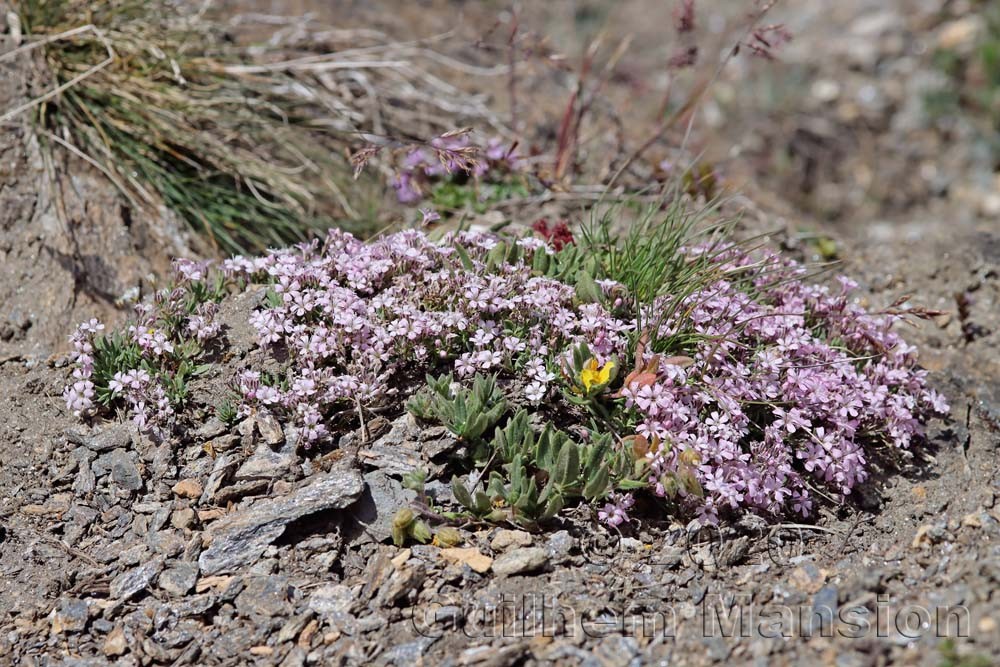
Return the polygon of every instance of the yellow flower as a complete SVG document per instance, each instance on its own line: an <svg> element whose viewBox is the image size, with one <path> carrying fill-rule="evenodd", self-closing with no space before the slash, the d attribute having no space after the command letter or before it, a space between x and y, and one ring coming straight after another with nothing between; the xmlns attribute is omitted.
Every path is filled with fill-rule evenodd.
<svg viewBox="0 0 1000 667"><path fill-rule="evenodd" d="M599 367L596 358L591 358L585 365L579 376L586 392L589 392L593 386L598 386L606 384L610 381L612 371L614 367L614 361L607 361L603 366Z"/></svg>

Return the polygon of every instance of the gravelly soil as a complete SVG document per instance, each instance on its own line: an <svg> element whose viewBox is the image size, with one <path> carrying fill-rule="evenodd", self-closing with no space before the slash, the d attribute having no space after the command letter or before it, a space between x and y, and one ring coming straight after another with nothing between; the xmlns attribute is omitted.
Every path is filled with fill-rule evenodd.
<svg viewBox="0 0 1000 667"><path fill-rule="evenodd" d="M330 455L305 457L295 453L294 433L286 430L273 446L262 441L262 427L249 421L231 431L211 421L175 442L158 444L113 422L84 427L66 413L60 395L68 370L23 347L24 358L0 360L0 613L0 664L454 664L458 665L567 664L945 665L957 664L942 637L951 636L967 667L1000 663L1000 457L1000 240L994 222L967 214L961 197L879 208L879 222L855 212L824 228L810 219L816 212L807 198L766 206L755 226L788 228L775 238L794 247L800 228L823 229L836 240L844 271L859 281L872 306L885 306L907 293L927 307L951 312L907 334L953 407L951 420L931 426L928 447L880 473L848 506L826 508L815 523L770 525L747 522L693 535L678 524L649 522L623 536L603 531L582 510L536 536L500 528L464 531L464 552L421 546L401 550L388 544L388 517L407 500L387 451L428 458L450 447L441 431L421 429L405 419L370 425L373 442L350 436ZM62 335L48 330L36 349L49 351ZM223 378L216 375L195 390L209 395ZM33 325L21 340L32 345Z"/></svg>
<svg viewBox="0 0 1000 667"><path fill-rule="evenodd" d="M750 522L693 536L677 525L649 523L622 537L597 529L583 512L537 536L497 528L464 533L469 554L420 545L403 551L387 544L389 515L406 501L387 450L423 457L449 447L441 431L423 431L406 420L370 426L375 442L347 438L333 455L313 459L296 456L291 432L283 445L268 446L250 422L230 432L212 422L179 442L158 445L112 422L88 430L66 414L59 395L67 372L44 364L7 363L3 368L3 447L0 561L1 655L14 664L113 659L137 663L197 664L404 663L422 657L429 664L508 664L519 660L618 665L653 657L683 664L942 664L936 632L964 635L962 650L995 657L1000 649L995 623L1000 607L994 595L1000 576L996 398L997 244L977 236L958 240L962 261L943 263L923 246L859 247L851 252L878 271L855 270L877 304L914 290L931 302L965 290L975 297L965 321L944 318L911 334L954 407L954 420L933 427L928 447L869 486L848 507L826 509L815 524L772 526ZM838 610L832 638L819 622L825 607ZM871 610L868 630L859 607ZM783 628L796 639L774 638Z"/></svg>

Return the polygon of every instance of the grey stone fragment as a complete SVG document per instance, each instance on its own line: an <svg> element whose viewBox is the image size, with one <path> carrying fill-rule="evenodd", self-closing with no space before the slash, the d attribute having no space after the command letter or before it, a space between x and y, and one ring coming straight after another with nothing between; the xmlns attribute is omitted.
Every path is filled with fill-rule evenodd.
<svg viewBox="0 0 1000 667"><path fill-rule="evenodd" d="M803 629L807 636L822 635L826 632L832 632L838 616L838 590L836 586L826 585L816 592L813 598L812 612Z"/></svg>
<svg viewBox="0 0 1000 667"><path fill-rule="evenodd" d="M286 616L292 612L292 606L290 599L292 592L288 577L275 575L248 577L246 587L235 599L235 606L239 613L246 617L256 616L269 618L277 616Z"/></svg>
<svg viewBox="0 0 1000 667"><path fill-rule="evenodd" d="M149 531L158 531L164 527L169 519L171 512L171 507L166 504L160 504L162 505L153 512L149 522Z"/></svg>
<svg viewBox="0 0 1000 667"><path fill-rule="evenodd" d="M64 529L64 538L67 543L71 545L75 544L80 538L90 525L94 522L98 515L97 511L89 507L78 504L74 504L65 516L67 523Z"/></svg>
<svg viewBox="0 0 1000 667"><path fill-rule="evenodd" d="M382 606L395 606L405 599L413 599L426 579L426 569L420 562L410 566L404 566L395 569L379 590L376 602Z"/></svg>
<svg viewBox="0 0 1000 667"><path fill-rule="evenodd" d="M54 632L81 632L85 629L89 616L87 601L75 598L63 598L52 614L52 624Z"/></svg>
<svg viewBox="0 0 1000 667"><path fill-rule="evenodd" d="M422 431L412 415L408 413L393 421L389 431L361 448L358 454L365 466L380 469L385 473L396 477L400 477L416 468L421 468L427 471L432 478L442 472L444 468L443 464L435 463L430 459L455 447L455 438L451 436L425 442L421 440Z"/></svg>
<svg viewBox="0 0 1000 667"><path fill-rule="evenodd" d="M712 662L723 662L728 658L731 651L730 647L722 637L715 636L702 638L702 642L706 650L705 653Z"/></svg>
<svg viewBox="0 0 1000 667"><path fill-rule="evenodd" d="M164 567L164 557L156 557L144 564L120 574L111 581L109 589L109 594L112 600L128 600L147 588Z"/></svg>
<svg viewBox="0 0 1000 667"><path fill-rule="evenodd" d="M304 649L298 646L294 646L280 665L280 667L302 667L305 665L307 654Z"/></svg>
<svg viewBox="0 0 1000 667"><path fill-rule="evenodd" d="M222 332L234 353L240 356L244 355L257 345L258 335L256 330L250 323L247 314L253 311L262 301L267 290L267 286L250 286L247 290L225 299L221 303L215 321L220 324Z"/></svg>
<svg viewBox="0 0 1000 667"><path fill-rule="evenodd" d="M524 531L505 529L500 529L492 539L490 543L491 548L495 551L506 551L512 548L522 548L531 546L532 542L532 538L530 534Z"/></svg>
<svg viewBox="0 0 1000 667"><path fill-rule="evenodd" d="M548 549L537 547L515 549L503 554L494 561L492 568L496 574L507 576L535 572L540 570L549 563L549 554Z"/></svg>
<svg viewBox="0 0 1000 667"><path fill-rule="evenodd" d="M289 618L281 628L277 636L277 643L280 644L291 641L298 637L299 635L309 622L313 619L314 615L311 611L307 611L296 616Z"/></svg>
<svg viewBox="0 0 1000 667"><path fill-rule="evenodd" d="M208 439L213 438L227 431L228 427L217 417L213 416L195 430L193 434L197 439Z"/></svg>
<svg viewBox="0 0 1000 667"><path fill-rule="evenodd" d="M342 584L328 584L316 588L311 595L308 602L309 609L322 617L334 620L350 613L355 597L350 587Z"/></svg>
<svg viewBox="0 0 1000 667"><path fill-rule="evenodd" d="M220 488L212 497L212 503L218 506L225 506L230 502L236 502L245 496L260 495L266 493L270 486L270 481L267 479L253 479L234 483L234 484Z"/></svg>
<svg viewBox="0 0 1000 667"><path fill-rule="evenodd" d="M171 516L171 525L175 528L182 530L190 528L195 524L196 514L192 508L189 507L175 510Z"/></svg>
<svg viewBox="0 0 1000 667"><path fill-rule="evenodd" d="M285 496L259 501L247 508L235 512L217 521L209 532L211 543L199 558L200 571L206 575L218 574L257 560L268 546L284 532L286 526L293 521L309 515L328 510L345 508L356 500L363 490L363 481L359 473L353 470L334 470L316 477L307 484Z"/></svg>
<svg viewBox="0 0 1000 667"><path fill-rule="evenodd" d="M123 449L116 449L98 457L91 466L94 473L97 477L102 477L110 473L112 481L120 488L131 491L139 491L143 485L143 480L138 468L129 453Z"/></svg>
<svg viewBox="0 0 1000 667"><path fill-rule="evenodd" d="M218 457L215 462L213 469L206 482L199 503L203 505L210 502L223 484L230 478L236 468L237 455L233 451Z"/></svg>
<svg viewBox="0 0 1000 667"><path fill-rule="evenodd" d="M261 443L253 454L235 473L234 480L238 482L242 481L265 478L277 478L282 476L294 466L297 460L294 450L289 451L287 447L279 451L274 451L267 444Z"/></svg>
<svg viewBox="0 0 1000 667"><path fill-rule="evenodd" d="M103 452L119 449L127 449L132 445L135 428L131 423L113 423L105 426L95 433L89 433L80 428L71 428L66 430L64 434L68 441L86 447L92 451Z"/></svg>
<svg viewBox="0 0 1000 667"><path fill-rule="evenodd" d="M170 612L180 618L199 616L205 613L216 604L217 600L216 596L209 593L205 593L191 596L187 596L182 599L168 605Z"/></svg>
<svg viewBox="0 0 1000 667"><path fill-rule="evenodd" d="M172 446L167 442L151 450L150 467L152 479L160 479L175 478L177 469L174 463L174 451Z"/></svg>
<svg viewBox="0 0 1000 667"><path fill-rule="evenodd" d="M72 487L74 494L78 497L84 497L94 492L96 485L96 477L90 465L95 456L94 452L83 446L80 446L71 452L71 457L78 462L78 468L77 475Z"/></svg>
<svg viewBox="0 0 1000 667"><path fill-rule="evenodd" d="M159 577L158 584L161 589L176 597L181 597L185 595L194 587L198 577L198 566L194 563L178 562L162 572Z"/></svg>
<svg viewBox="0 0 1000 667"><path fill-rule="evenodd" d="M98 618L93 621L91 625L94 630L101 633L106 634L112 631L115 627L113 623L105 619L101 618Z"/></svg>
<svg viewBox="0 0 1000 667"><path fill-rule="evenodd" d="M568 559L575 545L575 541L571 534L565 530L560 530L550 535L547 540L546 547L553 562L560 563Z"/></svg>
<svg viewBox="0 0 1000 667"><path fill-rule="evenodd" d="M256 423L257 429L266 443L270 445L277 445L283 442L285 438L284 432L280 424L274 416L270 414L262 414L257 416Z"/></svg>
<svg viewBox="0 0 1000 667"><path fill-rule="evenodd" d="M379 657L387 664L402 665L418 664L423 661L424 652L440 637L436 636L434 637L423 637L414 641L397 645L389 649Z"/></svg>

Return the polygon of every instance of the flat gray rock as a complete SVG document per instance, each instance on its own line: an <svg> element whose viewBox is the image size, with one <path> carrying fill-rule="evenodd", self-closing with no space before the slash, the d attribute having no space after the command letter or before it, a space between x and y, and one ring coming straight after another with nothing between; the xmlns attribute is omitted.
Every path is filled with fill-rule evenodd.
<svg viewBox="0 0 1000 667"><path fill-rule="evenodd" d="M351 587L341 584L327 584L314 589L308 601L308 608L321 616L335 619L349 613L355 602L355 597Z"/></svg>
<svg viewBox="0 0 1000 667"><path fill-rule="evenodd" d="M159 587L168 593L176 597L181 597L187 594L190 590L194 588L198 575L198 566L193 563L181 562L175 564L160 575L158 582Z"/></svg>
<svg viewBox="0 0 1000 667"><path fill-rule="evenodd" d="M518 548L503 554L494 561L492 569L497 575L508 576L536 572L545 567L549 561L549 553L547 549L539 547L529 547L527 548Z"/></svg>
<svg viewBox="0 0 1000 667"><path fill-rule="evenodd" d="M237 610L240 614L246 617L258 616L268 618L279 616L285 617L292 612L293 606L290 601L292 590L288 577L276 575L253 577L249 578L245 588L235 599L234 603Z"/></svg>
<svg viewBox="0 0 1000 667"><path fill-rule="evenodd" d="M211 544L199 557L199 568L204 575L218 574L257 560L269 544L282 535L287 525L293 521L309 515L328 510L346 508L358 498L365 486L360 474L353 470L335 470L316 477L306 485L285 496L260 501L245 509L236 512L218 521L210 530Z"/></svg>
<svg viewBox="0 0 1000 667"><path fill-rule="evenodd" d="M109 423L96 432L87 432L83 427L74 427L66 430L64 434L67 440L72 443L84 446L93 451L104 452L116 449L127 449L132 445L135 428L130 422Z"/></svg>
<svg viewBox="0 0 1000 667"><path fill-rule="evenodd" d="M94 474L98 477L102 477L110 473L112 481L120 488L131 491L139 491L143 485L143 480L140 472L133 459L125 449L115 449L98 457L91 466Z"/></svg>
<svg viewBox="0 0 1000 667"><path fill-rule="evenodd" d="M120 574L111 581L109 589L109 594L112 600L128 600L147 588L162 569L164 564L164 558L159 556L138 567Z"/></svg>
<svg viewBox="0 0 1000 667"><path fill-rule="evenodd" d="M297 458L293 448L285 448L279 451L274 451L265 443L261 443L251 457L244 462L236 472L233 479L237 482L267 478L274 478L281 477L296 464Z"/></svg>

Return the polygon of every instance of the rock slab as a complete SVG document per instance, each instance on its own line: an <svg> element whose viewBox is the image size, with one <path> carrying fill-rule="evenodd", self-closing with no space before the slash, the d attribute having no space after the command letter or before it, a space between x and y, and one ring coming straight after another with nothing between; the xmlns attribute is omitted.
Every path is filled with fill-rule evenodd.
<svg viewBox="0 0 1000 667"><path fill-rule="evenodd" d="M210 531L211 544L199 557L199 567L203 575L212 575L227 572L258 559L269 544L281 536L289 523L309 515L328 510L345 508L353 503L364 490L364 482L360 474L353 470L334 470L315 478L308 484L285 496L264 500L219 520Z"/></svg>

